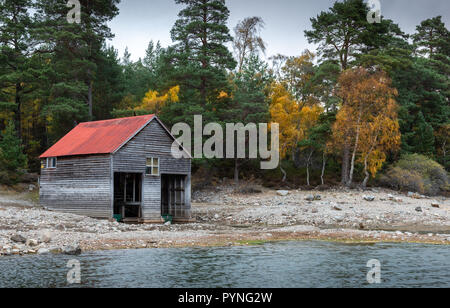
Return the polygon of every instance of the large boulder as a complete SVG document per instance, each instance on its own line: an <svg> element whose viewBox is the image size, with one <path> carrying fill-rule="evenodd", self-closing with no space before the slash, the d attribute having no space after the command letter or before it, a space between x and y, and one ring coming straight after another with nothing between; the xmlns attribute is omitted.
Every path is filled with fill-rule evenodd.
<svg viewBox="0 0 450 308"><path fill-rule="evenodd" d="M54 236L52 232L48 231L42 231L39 236L39 241L42 243L50 243L52 240Z"/></svg>
<svg viewBox="0 0 450 308"><path fill-rule="evenodd" d="M13 235L10 239L12 241L17 243L21 243L25 244L27 240L26 238L19 234L17 234Z"/></svg>
<svg viewBox="0 0 450 308"><path fill-rule="evenodd" d="M80 246L77 244L72 246L64 246L61 251L62 254L69 255L77 255L81 254L82 251Z"/></svg>

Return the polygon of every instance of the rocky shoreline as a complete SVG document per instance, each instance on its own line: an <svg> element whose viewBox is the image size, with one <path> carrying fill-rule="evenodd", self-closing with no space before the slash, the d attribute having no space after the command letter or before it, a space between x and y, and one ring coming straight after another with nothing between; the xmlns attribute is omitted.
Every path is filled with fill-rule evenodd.
<svg viewBox="0 0 450 308"><path fill-rule="evenodd" d="M406 242L424 243L446 245L450 245L450 201L446 197L430 198L411 193L403 194L387 190L377 189L366 191L335 189L324 191L275 191L264 189L253 194L236 193L234 187L218 187L214 189L194 193L193 215L198 222L184 225L129 225L75 215L46 211L28 200L23 195L0 192L0 256L39 254L61 254L76 255L84 251L122 249L253 245L273 241L300 240L316 240L337 241L349 243Z"/></svg>

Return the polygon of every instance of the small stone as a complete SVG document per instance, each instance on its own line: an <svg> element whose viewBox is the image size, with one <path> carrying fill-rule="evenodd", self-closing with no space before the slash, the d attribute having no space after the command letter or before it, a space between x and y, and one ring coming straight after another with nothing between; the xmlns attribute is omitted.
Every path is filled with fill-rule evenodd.
<svg viewBox="0 0 450 308"><path fill-rule="evenodd" d="M165 226L169 226L172 225L171 221L166 221L168 222L164 223Z"/></svg>
<svg viewBox="0 0 450 308"><path fill-rule="evenodd" d="M402 203L403 201L403 199L399 198L394 198L394 201L397 203Z"/></svg>
<svg viewBox="0 0 450 308"><path fill-rule="evenodd" d="M417 212L423 212L423 209L420 207L418 207L414 210Z"/></svg>
<svg viewBox="0 0 450 308"><path fill-rule="evenodd" d="M54 254L58 254L62 253L62 248L55 246L49 248L50 253Z"/></svg>
<svg viewBox="0 0 450 308"><path fill-rule="evenodd" d="M37 254L39 255L50 254L50 250L46 248L40 248L39 250L38 248Z"/></svg>
<svg viewBox="0 0 450 308"><path fill-rule="evenodd" d="M433 202L432 202L431 206L434 208L440 208L440 204L436 201L435 201Z"/></svg>
<svg viewBox="0 0 450 308"><path fill-rule="evenodd" d="M314 198L314 200L318 201L322 200L322 196L320 195L315 195Z"/></svg>
<svg viewBox="0 0 450 308"><path fill-rule="evenodd" d="M309 195L305 197L305 200L311 202L315 200L315 197L313 195Z"/></svg>
<svg viewBox="0 0 450 308"><path fill-rule="evenodd" d="M26 243L27 239L24 237L18 234L13 235L11 238L10 237L11 241L18 243Z"/></svg>
<svg viewBox="0 0 450 308"><path fill-rule="evenodd" d="M343 222L344 218L345 217L340 216L336 216L335 218L336 222L340 223Z"/></svg>
<svg viewBox="0 0 450 308"><path fill-rule="evenodd" d="M33 239L29 239L26 241L26 245L30 247L34 247L38 245L39 244L37 240Z"/></svg>
<svg viewBox="0 0 450 308"><path fill-rule="evenodd" d="M333 210L339 211L343 211L341 210L343 209L337 206L335 206L334 205Z"/></svg>
<svg viewBox="0 0 450 308"><path fill-rule="evenodd" d="M374 196L364 196L363 198L365 201L372 202L376 199L375 198Z"/></svg>
<svg viewBox="0 0 450 308"><path fill-rule="evenodd" d="M415 199L423 199L423 196L420 195L416 193L410 192L408 193L408 197Z"/></svg>
<svg viewBox="0 0 450 308"><path fill-rule="evenodd" d="M289 195L289 191L283 190L279 190L278 192L277 190L277 194L280 196L284 196L282 197Z"/></svg>
<svg viewBox="0 0 450 308"><path fill-rule="evenodd" d="M215 214L214 216L214 220L215 218L216 220L220 218L221 217L217 214Z"/></svg>

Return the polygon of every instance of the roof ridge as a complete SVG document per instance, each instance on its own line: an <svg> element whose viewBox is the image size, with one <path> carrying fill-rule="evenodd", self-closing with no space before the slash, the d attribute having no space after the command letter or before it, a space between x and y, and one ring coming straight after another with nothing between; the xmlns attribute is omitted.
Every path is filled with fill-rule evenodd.
<svg viewBox="0 0 450 308"><path fill-rule="evenodd" d="M77 125L87 124L98 123L112 122L121 120L132 119L139 118L148 117L152 118L155 117L155 114L147 114L149 115L144 115L128 117L119 118L111 119L101 120L86 122L81 122Z"/></svg>

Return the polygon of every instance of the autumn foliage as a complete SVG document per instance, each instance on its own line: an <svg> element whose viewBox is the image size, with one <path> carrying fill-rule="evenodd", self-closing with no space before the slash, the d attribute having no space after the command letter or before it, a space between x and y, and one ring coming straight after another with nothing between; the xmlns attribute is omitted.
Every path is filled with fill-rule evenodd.
<svg viewBox="0 0 450 308"><path fill-rule="evenodd" d="M382 71L371 72L367 69L360 67L343 72L339 79L339 95L342 100L342 105L337 115L337 119L333 127L333 134L332 143L335 148L344 151L346 147L351 149L351 156L348 185L352 184L356 161L363 164L365 176L363 186L367 185L370 175L375 176L386 160L388 153L398 150L401 142L395 96L398 94L396 89L392 87L390 78Z"/></svg>
<svg viewBox="0 0 450 308"><path fill-rule="evenodd" d="M273 86L272 91L270 111L272 122L280 124L280 156L284 158L293 152L301 141L307 138L309 130L316 124L319 117L323 110L319 105L305 106L300 102L296 101L288 91L286 87L283 83L275 83Z"/></svg>
<svg viewBox="0 0 450 308"><path fill-rule="evenodd" d="M173 102L174 103L179 102L179 96L180 86L175 86L170 88L168 92L164 95L160 95L158 91L149 90L145 95L140 106L137 107L133 110L138 111L149 111L156 114L159 114L161 110L165 107L167 103Z"/></svg>

